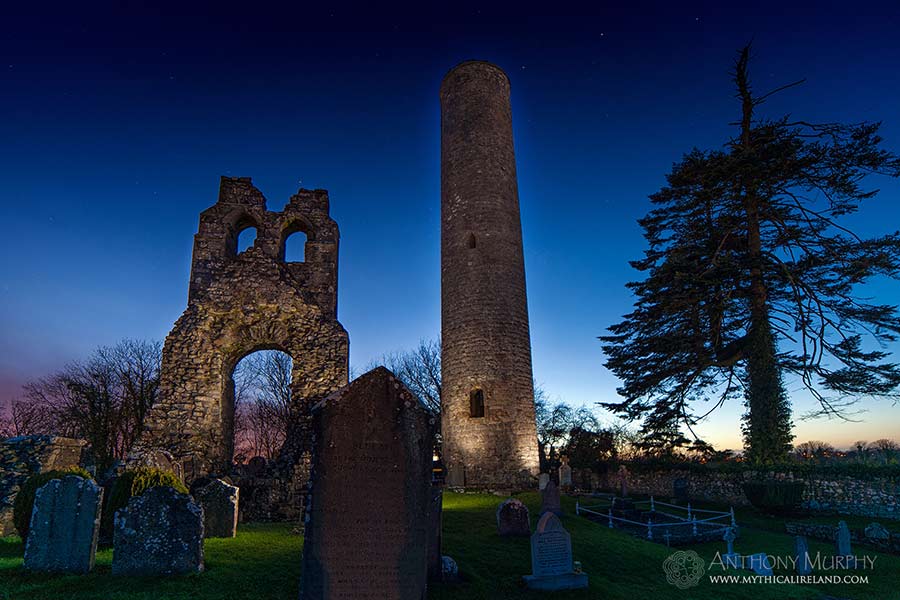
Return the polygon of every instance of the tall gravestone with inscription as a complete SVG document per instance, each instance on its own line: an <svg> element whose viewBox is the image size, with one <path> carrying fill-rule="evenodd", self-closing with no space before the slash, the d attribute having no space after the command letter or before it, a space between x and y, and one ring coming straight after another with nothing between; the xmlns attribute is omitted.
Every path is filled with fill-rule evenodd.
<svg viewBox="0 0 900 600"><path fill-rule="evenodd" d="M532 574L523 578L530 589L545 590L580 589L588 586L588 578L585 573L575 572L573 568L573 559L570 535L564 528L558 517L551 512L547 512L540 518L535 532L531 537Z"/></svg>
<svg viewBox="0 0 900 600"><path fill-rule="evenodd" d="M378 367L331 395L313 408L313 455L308 500L300 598L304 600L423 600L426 591L431 493L432 426L429 413L407 389L385 368Z"/></svg>
<svg viewBox="0 0 900 600"><path fill-rule="evenodd" d="M90 480L74 476L68 476L50 481L36 491L24 557L24 568L34 571L86 573L93 568L98 537L103 489Z"/></svg>

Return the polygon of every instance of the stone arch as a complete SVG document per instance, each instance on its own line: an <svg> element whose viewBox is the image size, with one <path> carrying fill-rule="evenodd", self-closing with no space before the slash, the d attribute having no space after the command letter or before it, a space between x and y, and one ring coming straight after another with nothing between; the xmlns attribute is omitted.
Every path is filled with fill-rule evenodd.
<svg viewBox="0 0 900 600"><path fill-rule="evenodd" d="M279 237L278 248L278 259L285 262L287 240L296 233L303 233L306 237L305 242L305 246L310 246L316 242L315 230L305 219L295 216L288 219L281 228ZM304 260L301 262L307 262L311 253L304 247Z"/></svg>
<svg viewBox="0 0 900 600"><path fill-rule="evenodd" d="M237 210L228 216L228 227L226 231L225 248L226 254L232 257L238 255L238 240L240 235L245 231L252 228L256 230L256 238L260 239L261 227L260 222L245 210Z"/></svg>

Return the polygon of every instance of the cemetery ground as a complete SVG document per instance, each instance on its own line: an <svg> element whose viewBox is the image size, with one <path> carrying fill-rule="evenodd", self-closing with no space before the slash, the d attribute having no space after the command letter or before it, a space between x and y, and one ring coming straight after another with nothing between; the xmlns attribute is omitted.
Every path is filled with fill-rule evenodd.
<svg viewBox="0 0 900 600"><path fill-rule="evenodd" d="M112 549L98 550L96 567L90 575L53 576L27 573L22 568L23 543L17 538L0 538L0 600L127 600L198 599L239 600L296 598L298 588L303 540L288 524L242 524L235 539L209 539L205 540L206 572L177 577L114 577L111 573ZM803 586L778 584L712 584L704 580L697 586L683 591L665 582L661 564L674 549L642 540L575 515L575 500L563 497L563 523L572 536L574 559L581 562L590 579L590 589L551 594L561 599L696 599L811 600L827 595L856 600L892 600L900 597L897 587L900 558L854 546L854 552L877 557L874 569L860 572L868 577L868 584ZM443 552L458 561L463 581L454 585L430 585L429 598L454 600L516 598L547 598L547 593L526 591L520 578L531 571L528 538L501 538L496 534L495 511L502 498L490 495L445 493L443 520ZM784 520L766 517L750 509L738 509L736 518L743 531L735 544L736 551L746 554L757 552L787 556L793 552L793 538L784 533ZM718 550L724 552L724 543L707 543L692 546L708 563ZM534 528L541 500L536 492L518 496L528 505ZM863 526L872 519L848 517L815 517L812 522L835 523L842 518L852 527ZM834 544L810 540L810 553L833 554ZM900 522L880 521L891 530L900 530Z"/></svg>

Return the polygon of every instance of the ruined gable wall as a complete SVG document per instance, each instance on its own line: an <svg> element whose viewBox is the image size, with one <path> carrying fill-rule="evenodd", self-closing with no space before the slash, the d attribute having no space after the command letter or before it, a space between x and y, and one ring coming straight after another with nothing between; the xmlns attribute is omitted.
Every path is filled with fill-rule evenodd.
<svg viewBox="0 0 900 600"><path fill-rule="evenodd" d="M154 448L164 449L183 465L186 480L210 473L227 473L230 469L233 450L234 383L231 376L234 367L245 355L260 349L276 349L288 353L293 358L292 393L296 414L293 430L289 432L289 453L298 461L308 445L308 404L348 383L348 335L336 318L338 227L330 217L327 192L323 190L299 190L282 212L267 211L265 199L249 178L222 178L218 202L200 215L200 226L195 238L187 309L175 324L164 345L159 400L149 415L136 455ZM284 263L284 240L294 231L307 233L304 263ZM255 245L240 254L236 253L238 233L247 227L257 228Z"/></svg>

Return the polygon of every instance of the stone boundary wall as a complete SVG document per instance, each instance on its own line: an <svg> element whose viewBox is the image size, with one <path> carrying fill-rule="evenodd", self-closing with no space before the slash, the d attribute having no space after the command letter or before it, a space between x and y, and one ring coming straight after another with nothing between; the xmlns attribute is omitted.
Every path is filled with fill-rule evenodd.
<svg viewBox="0 0 900 600"><path fill-rule="evenodd" d="M76 466L89 466L90 459L87 448L87 442L83 440L47 435L21 436L0 440L0 537L17 533L13 524L13 504L20 487L30 475L47 471Z"/></svg>
<svg viewBox="0 0 900 600"><path fill-rule="evenodd" d="M900 533L887 533L887 537L875 538L867 536L865 529L848 528L851 543L861 543L873 546L878 550L894 554L900 554ZM784 527L787 534L794 535L801 535L823 541L830 542L834 541L837 527L829 525L795 522L787 522Z"/></svg>
<svg viewBox="0 0 900 600"><path fill-rule="evenodd" d="M768 478L783 480L803 480L807 482L802 505L813 512L844 514L900 520L900 480L888 477L868 479L861 479L848 476L837 476L797 474L790 472L774 472L763 475ZM628 493L652 495L662 498L673 498L675 480L686 480L688 498L723 503L735 506L748 506L749 502L743 492L742 485L745 480L756 478L759 474L753 471L730 473L704 472L672 469L668 470L638 471L628 472ZM610 473L601 478L602 486L608 489L618 489L617 473Z"/></svg>

